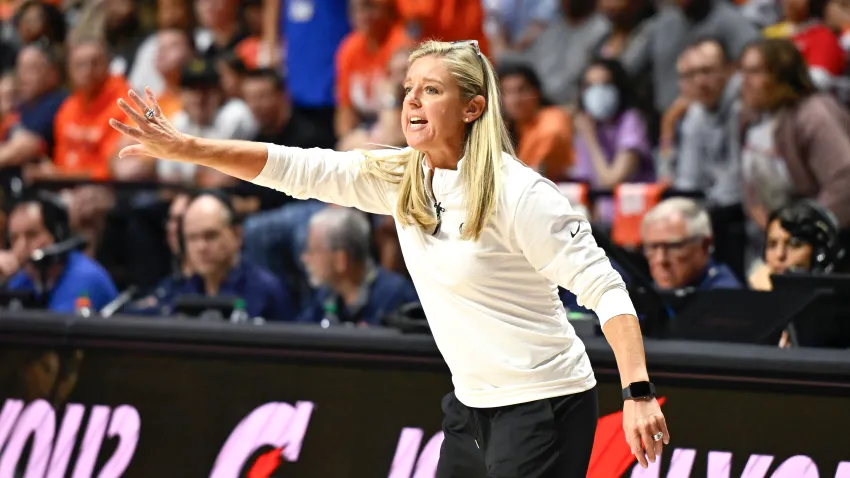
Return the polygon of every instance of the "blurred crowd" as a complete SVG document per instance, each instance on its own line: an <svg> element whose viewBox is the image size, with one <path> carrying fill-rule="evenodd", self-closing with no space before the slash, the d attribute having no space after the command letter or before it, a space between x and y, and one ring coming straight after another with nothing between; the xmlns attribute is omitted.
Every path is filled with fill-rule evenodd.
<svg viewBox="0 0 850 478"><path fill-rule="evenodd" d="M180 131L208 138L243 139L309 148L366 149L406 146L399 119L408 52L422 39L476 40L498 68L505 114L520 160L553 181L634 264L617 264L628 281L634 268L645 270L658 289L771 288L770 276L790 271L833 272L843 268L844 231L850 224L850 85L847 55L850 48L850 2L843 0L0 0L0 201L0 281L9 290L35 291L52 311L74 311L82 294L99 310L129 288L135 292L123 310L138 314L171 315L185 296L240 297L249 316L268 320L380 325L397 309L416 302L391 219L290 197L203 168L158 158L117 158L119 149L130 144L108 125L108 118L124 118L115 101L132 89L151 88L164 112ZM32 252L77 236L85 238L85 246L46 266L33 265ZM582 310L570 292L560 291L569 310Z"/></svg>

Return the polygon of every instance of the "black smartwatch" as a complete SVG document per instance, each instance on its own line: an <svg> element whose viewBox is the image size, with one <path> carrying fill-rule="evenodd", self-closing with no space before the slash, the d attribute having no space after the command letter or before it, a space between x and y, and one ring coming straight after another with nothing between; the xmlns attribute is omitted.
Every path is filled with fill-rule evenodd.
<svg viewBox="0 0 850 478"><path fill-rule="evenodd" d="M637 382L632 383L622 390L623 400L646 400L655 397L655 386L651 382L645 381Z"/></svg>

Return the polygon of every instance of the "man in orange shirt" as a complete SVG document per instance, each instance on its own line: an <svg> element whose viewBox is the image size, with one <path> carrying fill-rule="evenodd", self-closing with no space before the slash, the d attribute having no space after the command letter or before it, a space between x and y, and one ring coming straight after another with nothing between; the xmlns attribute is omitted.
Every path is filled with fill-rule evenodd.
<svg viewBox="0 0 850 478"><path fill-rule="evenodd" d="M117 105L117 99L125 95L129 87L123 76L110 76L107 45L100 40L88 39L77 42L70 47L68 70L74 93L62 104L55 120L56 143L53 163L59 175L106 179L111 177L110 162L116 153L120 134L109 126L109 118L124 117L123 113Z"/></svg>
<svg viewBox="0 0 850 478"><path fill-rule="evenodd" d="M336 58L337 76L336 92L337 96L336 133L341 141L359 126L368 125L376 120L383 105L379 86L385 78L389 61L395 52L409 44L409 39L402 24L398 20L397 12L393 0L351 0L353 22L356 30L346 36L339 47Z"/></svg>

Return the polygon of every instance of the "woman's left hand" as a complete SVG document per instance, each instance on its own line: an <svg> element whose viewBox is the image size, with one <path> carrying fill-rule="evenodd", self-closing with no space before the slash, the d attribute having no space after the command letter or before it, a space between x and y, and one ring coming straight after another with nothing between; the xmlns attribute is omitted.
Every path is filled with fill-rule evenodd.
<svg viewBox="0 0 850 478"><path fill-rule="evenodd" d="M670 437L665 418L655 397L649 400L626 400L624 404L623 424L626 438L631 450L643 468L648 468L648 462L654 463L660 456L664 445L669 444ZM659 433L663 435L658 441L652 437Z"/></svg>

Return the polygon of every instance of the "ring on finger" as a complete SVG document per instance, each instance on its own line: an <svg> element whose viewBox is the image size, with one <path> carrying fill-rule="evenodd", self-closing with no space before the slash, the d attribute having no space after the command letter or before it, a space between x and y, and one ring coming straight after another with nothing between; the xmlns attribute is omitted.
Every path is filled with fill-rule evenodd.
<svg viewBox="0 0 850 478"><path fill-rule="evenodd" d="M154 110L150 108L148 108L145 113L145 115L144 115L147 120L151 120L154 118L155 114Z"/></svg>
<svg viewBox="0 0 850 478"><path fill-rule="evenodd" d="M664 437L663 432L657 432L651 436L654 441L659 441Z"/></svg>

